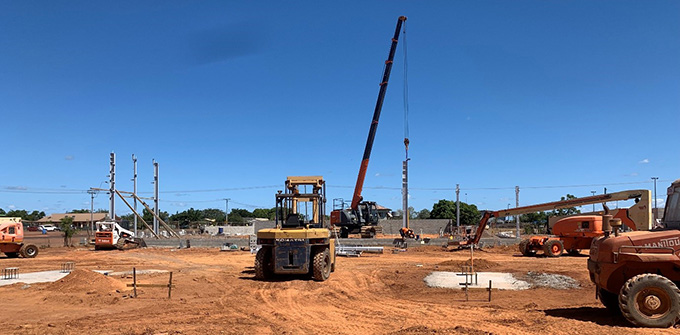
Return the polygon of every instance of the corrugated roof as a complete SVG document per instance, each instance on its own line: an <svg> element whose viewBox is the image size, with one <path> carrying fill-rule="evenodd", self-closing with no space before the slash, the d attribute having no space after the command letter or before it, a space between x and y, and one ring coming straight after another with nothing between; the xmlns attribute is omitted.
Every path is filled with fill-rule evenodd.
<svg viewBox="0 0 680 335"><path fill-rule="evenodd" d="M68 217L72 217L74 222L90 222L91 218L91 213L54 213L41 219L36 222L41 223L59 223L62 218ZM108 215L108 213L93 213L92 218L95 222L104 220ZM121 220L117 215L115 220Z"/></svg>

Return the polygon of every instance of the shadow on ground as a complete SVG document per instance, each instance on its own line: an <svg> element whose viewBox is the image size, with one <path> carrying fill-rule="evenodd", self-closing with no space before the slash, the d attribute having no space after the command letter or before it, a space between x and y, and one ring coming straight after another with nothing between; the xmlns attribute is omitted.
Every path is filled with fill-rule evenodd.
<svg viewBox="0 0 680 335"><path fill-rule="evenodd" d="M585 307L576 307L574 308L561 308L544 310L544 313L548 316L556 317L595 323L599 325L609 326L632 327L621 315L615 315L605 308Z"/></svg>

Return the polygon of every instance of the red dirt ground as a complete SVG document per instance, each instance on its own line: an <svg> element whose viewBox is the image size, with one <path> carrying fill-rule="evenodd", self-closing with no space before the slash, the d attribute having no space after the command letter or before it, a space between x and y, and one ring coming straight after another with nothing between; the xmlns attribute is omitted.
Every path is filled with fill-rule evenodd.
<svg viewBox="0 0 680 335"><path fill-rule="evenodd" d="M514 247L500 247L475 253L475 263L486 270L525 274L529 271L567 275L579 281L582 288L569 290L541 288L522 291L494 291L492 302L485 301L488 293L482 290L470 292L471 301L466 302L463 292L425 286L423 278L433 271L457 271L469 258L469 253L444 251L437 247L410 248L407 252L365 256L358 258L338 258L337 269L326 282L315 282L303 277L286 277L272 282L254 281L253 256L246 252L221 252L215 249L142 249L123 251L94 251L86 248L72 249L44 248L36 259L0 259L1 267L19 266L21 272L58 270L63 262L74 261L77 270L59 282L29 285L19 284L0 287L0 293L6 310L0 324L5 333L28 334L307 334L325 333L346 334L662 334L677 334L678 329L645 329L632 327L622 318L611 315L595 298L594 287L589 281L585 257L539 258L521 257ZM170 301L164 288L139 288L139 297L134 299L126 285L132 278L108 277L87 270L131 271L132 267L173 271L174 288ZM168 281L167 272L139 276L139 282L162 284Z"/></svg>

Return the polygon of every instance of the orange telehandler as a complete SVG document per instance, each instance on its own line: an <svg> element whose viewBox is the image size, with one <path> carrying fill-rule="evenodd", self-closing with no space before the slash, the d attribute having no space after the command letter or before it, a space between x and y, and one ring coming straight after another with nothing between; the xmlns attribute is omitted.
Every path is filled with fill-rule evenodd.
<svg viewBox="0 0 680 335"><path fill-rule="evenodd" d="M680 234L678 223L680 223L680 179L672 183L668 190L663 221L664 231L619 233L620 222L616 219L605 216L603 224L605 233L602 237L595 238L591 246L588 267L591 281L596 285L596 295L606 308L617 314L621 314L634 325L648 327L671 327L680 322Z"/></svg>
<svg viewBox="0 0 680 335"><path fill-rule="evenodd" d="M23 242L24 238L24 230L21 218L17 217L4 217L0 219L0 251L4 253L9 258L15 258L19 256L26 258L32 258L36 257L39 251L38 247L33 244L27 244Z"/></svg>
<svg viewBox="0 0 680 335"><path fill-rule="evenodd" d="M630 190L619 192L559 201L495 211L487 211L483 213L481 221L476 229L464 234L460 241L452 240L447 244L461 248L478 244L490 219L570 207L634 199L636 203L629 208L616 209L612 211L612 216L619 219L631 230L648 230L652 229L651 210L651 192L647 190ZM522 240L519 245L521 253L526 256L536 255L536 251L541 250L549 257L558 257L566 250L573 254L582 249L588 249L593 238L603 235L601 215L578 215L564 218L557 221L552 228L553 235L534 235ZM605 214L609 213L605 205Z"/></svg>

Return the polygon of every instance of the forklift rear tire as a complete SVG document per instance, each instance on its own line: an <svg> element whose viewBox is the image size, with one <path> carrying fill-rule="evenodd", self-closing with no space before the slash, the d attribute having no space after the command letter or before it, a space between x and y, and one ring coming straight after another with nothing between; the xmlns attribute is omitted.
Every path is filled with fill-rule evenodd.
<svg viewBox="0 0 680 335"><path fill-rule="evenodd" d="M676 285L668 279L662 276L654 274L642 274L633 277L627 281L621 289L619 296L619 305L624 316L628 321L637 326L664 328L673 327L680 319L680 291Z"/></svg>
<svg viewBox="0 0 680 335"><path fill-rule="evenodd" d="M561 256L564 250L564 248L563 243L559 240L549 240L545 242L543 247L544 253L547 257L557 257Z"/></svg>
<svg viewBox="0 0 680 335"><path fill-rule="evenodd" d="M264 280L269 279L273 277L273 272L272 255L271 248L267 247L263 247L259 249L256 255L255 262L255 278L260 280Z"/></svg>
<svg viewBox="0 0 680 335"><path fill-rule="evenodd" d="M313 258L313 279L317 281L324 281L328 279L330 275L332 268L332 262L329 251L327 248L322 251L318 251Z"/></svg>
<svg viewBox="0 0 680 335"><path fill-rule="evenodd" d="M21 247L21 248L19 252L22 257L27 258L34 258L38 255L39 251L39 249L36 245L30 244L26 244Z"/></svg>

